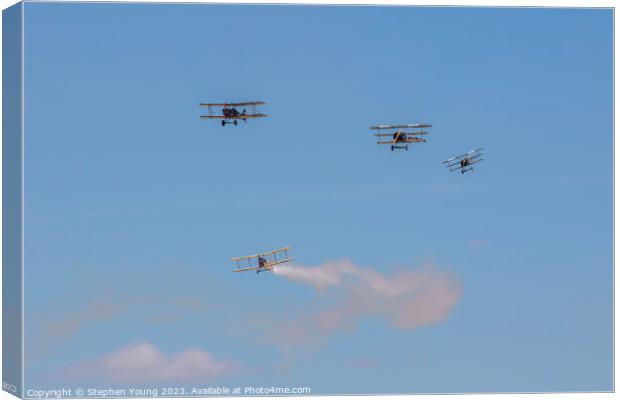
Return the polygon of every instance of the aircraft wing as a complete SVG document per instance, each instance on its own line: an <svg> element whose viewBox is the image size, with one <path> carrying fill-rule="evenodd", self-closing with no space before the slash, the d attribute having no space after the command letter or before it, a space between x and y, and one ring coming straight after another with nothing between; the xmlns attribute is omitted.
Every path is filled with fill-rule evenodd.
<svg viewBox="0 0 620 400"><path fill-rule="evenodd" d="M457 160L457 161L447 165L448 168L450 168L455 165L460 165L460 161L462 160Z"/></svg>
<svg viewBox="0 0 620 400"><path fill-rule="evenodd" d="M205 119L227 119L229 118L221 115L210 115L206 116L202 115L204 116L200 116L200 118Z"/></svg>
<svg viewBox="0 0 620 400"><path fill-rule="evenodd" d="M400 125L383 125L371 126L370 129L375 130L383 129L402 128L425 128L432 127L432 125L428 124L402 124Z"/></svg>
<svg viewBox="0 0 620 400"><path fill-rule="evenodd" d="M255 102L251 102L229 103L199 103L199 106L206 107L216 106L217 107L223 107L232 106L230 107L257 105L263 105L267 103L261 101L257 101Z"/></svg>
<svg viewBox="0 0 620 400"><path fill-rule="evenodd" d="M412 136L417 136L426 135L429 133L426 131L422 131L418 132L401 132L401 135ZM396 133L376 133L372 135L374 136L379 137L391 137Z"/></svg>
<svg viewBox="0 0 620 400"><path fill-rule="evenodd" d="M235 272L241 272L253 270L257 270L259 268L257 267L250 267L246 268L240 268L232 271Z"/></svg>
<svg viewBox="0 0 620 400"><path fill-rule="evenodd" d="M256 118L265 117L268 115L264 114L249 114L247 115L240 115L232 117L232 116L227 117L222 115L204 115L200 116L200 118L205 119L228 119L232 120L237 119L242 119L244 120Z"/></svg>
<svg viewBox="0 0 620 400"><path fill-rule="evenodd" d="M443 163L448 163L455 160L460 159L474 153L481 151L484 148L477 148L479 149L472 150L468 152L458 156L453 157L444 161L441 162Z"/></svg>
<svg viewBox="0 0 620 400"><path fill-rule="evenodd" d="M460 166L461 159L459 159L447 165L448 168L450 168L455 165L459 164ZM469 158L469 160L474 160L483 155L484 154L477 154ZM469 163L472 164L479 161L473 161Z"/></svg>
<svg viewBox="0 0 620 400"><path fill-rule="evenodd" d="M442 163L447 164L445 163L450 163L455 160L460 159L459 155L454 157L450 158L446 160L442 161Z"/></svg>
<svg viewBox="0 0 620 400"><path fill-rule="evenodd" d="M268 262L264 267L264 268L269 269L274 266L280 264L288 262L293 260L292 256L288 258L271 262Z"/></svg>
<svg viewBox="0 0 620 400"><path fill-rule="evenodd" d="M262 268L266 270L271 270L272 267L278 265L278 264L282 264L294 260L292 259L294 258L291 257L284 259L266 263ZM232 271L237 272L254 271L260 269L260 267L256 266L253 267L241 268Z"/></svg>
<svg viewBox="0 0 620 400"><path fill-rule="evenodd" d="M255 257L262 256L267 256L279 253L290 250L290 247L284 247L286 248L282 248L274 250L269 252L261 253L255 256Z"/></svg>
<svg viewBox="0 0 620 400"><path fill-rule="evenodd" d="M267 252L254 255L244 256L242 257L232 258L232 262L233 261L237 262L238 261L250 259L257 258L260 256L267 256L286 251L290 250L290 247L284 247L286 248L282 248Z"/></svg>
<svg viewBox="0 0 620 400"><path fill-rule="evenodd" d="M401 136L405 135L404 133L400 132L395 132L394 134L390 134L389 136L393 136L396 135L392 140L386 141L378 141L377 144L395 144L399 140Z"/></svg>
<svg viewBox="0 0 620 400"><path fill-rule="evenodd" d="M242 106L248 106L263 105L267 103L260 101L256 101L254 102L247 102L233 103L229 103L226 105L235 107Z"/></svg>
<svg viewBox="0 0 620 400"><path fill-rule="evenodd" d="M259 256L257 255L252 255L250 256L246 256L234 258L232 258L232 261L238 262L239 261L251 259L256 258Z"/></svg>
<svg viewBox="0 0 620 400"><path fill-rule="evenodd" d="M399 125L395 125L392 127L397 128L428 128L433 126L430 124L426 124L422 123L420 124L411 124Z"/></svg>
<svg viewBox="0 0 620 400"><path fill-rule="evenodd" d="M427 131L420 131L416 132L407 132L406 134L411 136L420 135L428 135L429 132Z"/></svg>
<svg viewBox="0 0 620 400"><path fill-rule="evenodd" d="M460 164L461 160L460 158L456 160L455 160L446 166L449 168L450 168L455 165ZM484 154L479 153L471 157L469 157L470 160L474 160L483 155ZM473 161L469 164L473 164L474 163ZM475 162L477 162L476 160Z"/></svg>
<svg viewBox="0 0 620 400"><path fill-rule="evenodd" d="M233 117L230 118L232 119L251 119L256 118L265 117L268 115L266 114L250 114L246 115L240 115Z"/></svg>
<svg viewBox="0 0 620 400"><path fill-rule="evenodd" d="M425 131L421 131L417 132L402 132L400 133L409 136L413 136L428 135L429 132ZM372 135L374 136L381 137L392 136L397 132L393 132L395 133L376 133Z"/></svg>

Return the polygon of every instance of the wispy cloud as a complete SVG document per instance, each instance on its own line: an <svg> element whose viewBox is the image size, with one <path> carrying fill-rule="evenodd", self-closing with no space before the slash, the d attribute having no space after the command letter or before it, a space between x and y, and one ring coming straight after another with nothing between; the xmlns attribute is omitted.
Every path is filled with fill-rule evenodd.
<svg viewBox="0 0 620 400"><path fill-rule="evenodd" d="M140 288L136 290L127 290L107 289L87 297L80 297L82 301L73 303L51 302L44 308L29 312L28 322L32 329L27 330L27 335L31 335L26 355L31 362L37 362L58 352L62 352L76 335L91 334L99 326L119 318L131 317L131 321L151 325L172 325L185 323L197 313L207 313L215 303L211 299L220 296L211 285L208 291L189 293L166 293L165 297L148 292L149 287L154 287L159 279L171 279L168 274L163 277L143 276L140 283L126 285Z"/></svg>
<svg viewBox="0 0 620 400"><path fill-rule="evenodd" d="M355 330L360 319L372 316L380 317L393 327L400 329L415 329L421 326L437 323L447 317L461 297L462 287L455 275L448 270L441 270L430 264L416 270L407 270L388 275L383 274L373 269L360 267L347 260L310 267L292 265L275 267L273 273L294 282L314 287L320 296L331 296L328 305L313 313L298 315L294 320L275 325L270 335L285 344L294 344L310 342L338 332Z"/></svg>
<svg viewBox="0 0 620 400"><path fill-rule="evenodd" d="M91 377L117 383L170 382L181 382L196 381L205 382L238 371L241 366L236 362L217 360L208 352L194 347L169 356L148 342L142 342L124 347L97 360L76 365L66 371L66 376L83 379Z"/></svg>
<svg viewBox="0 0 620 400"><path fill-rule="evenodd" d="M488 242L486 240L482 239L473 239L469 241L470 247L471 247L475 249L479 249L484 247L487 246Z"/></svg>
<svg viewBox="0 0 620 400"><path fill-rule="evenodd" d="M34 364L62 352L64 346L71 343L71 339L83 329L96 326L118 317L127 311L129 303L125 300L118 299L118 296L100 295L90 301L85 300L75 305L73 310L64 310L59 306L49 306L45 309L29 314L28 322L31 327L26 333L30 344L27 348L25 356L30 364Z"/></svg>
<svg viewBox="0 0 620 400"><path fill-rule="evenodd" d="M66 337L72 335L86 325L100 321L112 318L116 316L125 310L125 305L118 303L107 303L98 301L84 306L79 310L60 316L46 324L46 333L53 336L62 337Z"/></svg>

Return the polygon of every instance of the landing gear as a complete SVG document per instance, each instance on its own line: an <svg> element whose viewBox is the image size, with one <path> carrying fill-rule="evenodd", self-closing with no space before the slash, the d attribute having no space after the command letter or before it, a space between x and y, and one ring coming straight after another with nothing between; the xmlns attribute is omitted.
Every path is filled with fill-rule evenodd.
<svg viewBox="0 0 620 400"><path fill-rule="evenodd" d="M395 146L391 145L391 151L394 151L394 147Z"/></svg>
<svg viewBox="0 0 620 400"><path fill-rule="evenodd" d="M235 126L238 125L238 120L229 121L223 120L221 122L222 127L223 126L224 126L228 124L234 124Z"/></svg>
<svg viewBox="0 0 620 400"><path fill-rule="evenodd" d="M408 151L409 146L407 145L405 145L405 150Z"/></svg>

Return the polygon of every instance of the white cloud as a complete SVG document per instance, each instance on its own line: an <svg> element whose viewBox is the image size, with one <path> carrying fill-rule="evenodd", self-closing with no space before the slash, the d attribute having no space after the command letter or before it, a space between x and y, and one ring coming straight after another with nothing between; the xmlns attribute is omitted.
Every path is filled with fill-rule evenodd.
<svg viewBox="0 0 620 400"><path fill-rule="evenodd" d="M151 344L146 342L126 346L95 361L78 365L70 369L69 375L82 378L89 377L102 377L109 381L123 383L196 381L204 382L237 371L239 367L238 363L217 360L209 353L201 349L191 348L169 356Z"/></svg>

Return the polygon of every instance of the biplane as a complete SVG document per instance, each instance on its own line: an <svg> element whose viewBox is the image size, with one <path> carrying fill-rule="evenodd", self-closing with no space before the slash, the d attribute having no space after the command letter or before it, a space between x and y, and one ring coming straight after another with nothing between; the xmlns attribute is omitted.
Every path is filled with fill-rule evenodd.
<svg viewBox="0 0 620 400"><path fill-rule="evenodd" d="M224 126L228 124L232 124L237 125L239 120L243 120L246 124L248 119L252 119L266 117L266 114L258 113L255 106L267 104L261 101L257 101L255 102L225 103L199 103L200 106L208 108L208 115L202 115L201 119L221 119L221 125ZM214 114L213 107L221 107L221 115ZM249 113L246 108L240 111L236 107L247 107L248 106L252 107Z"/></svg>
<svg viewBox="0 0 620 400"><path fill-rule="evenodd" d="M451 158L442 162L450 169L450 172L452 172L460 169L462 174L469 171L473 171L472 165L479 162L484 160L480 158L483 154L481 152L483 148L477 148L479 149L472 150L464 154L457 156Z"/></svg>
<svg viewBox="0 0 620 400"><path fill-rule="evenodd" d="M291 247L286 247L275 250L255 255L233 258L232 259L236 264L237 269L233 270L233 272L241 272L255 270L257 274L263 271L271 271L275 265L282 264L294 259L287 254Z"/></svg>
<svg viewBox="0 0 620 400"><path fill-rule="evenodd" d="M428 132L422 129L432 127L430 124L407 124L405 125L379 125L370 127L371 130L378 130L373 136L380 137L376 144L390 144L392 152L395 149L403 149L408 150L409 146L409 143L415 143L426 142L426 139L420 137L428 134ZM381 140L386 137L391 137L391 140ZM393 132L382 132L382 130L388 130Z"/></svg>

